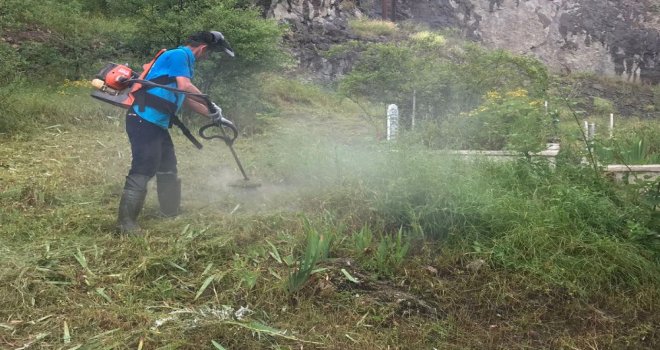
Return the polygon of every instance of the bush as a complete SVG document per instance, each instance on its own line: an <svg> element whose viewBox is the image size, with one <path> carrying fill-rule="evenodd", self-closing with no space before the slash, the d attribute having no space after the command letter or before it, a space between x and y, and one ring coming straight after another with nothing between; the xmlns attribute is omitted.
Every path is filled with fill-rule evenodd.
<svg viewBox="0 0 660 350"><path fill-rule="evenodd" d="M238 55L234 60L216 53L217 59L202 61L197 65L194 83L228 111L231 118L241 126L258 123L252 116L269 111L269 107L259 99L260 73L277 69L288 59L280 47L282 30L275 21L263 19L256 9L239 0L224 0L154 1L138 2L126 0L112 1L69 2L24 0L6 0L0 10L0 28L8 43L0 42L0 86L23 74L28 85L50 86L54 90L64 81L88 80L108 61L127 63L136 69L152 58L159 48L178 46L190 34L197 31L213 29L223 31ZM30 110L19 102L20 108L0 106L14 121L2 121L3 131L15 131L26 126L20 119L36 120L20 114ZM1 93L9 99L24 100L21 96L13 96L6 90Z"/></svg>
<svg viewBox="0 0 660 350"><path fill-rule="evenodd" d="M20 56L13 47L3 42L0 42L0 87L7 85L15 81L21 73L24 66Z"/></svg>
<svg viewBox="0 0 660 350"><path fill-rule="evenodd" d="M358 61L351 72L340 81L340 92L354 99L365 98L374 102L388 104L393 103L398 104L402 117L409 122L413 93L416 97L418 115L425 115L427 120L440 121L448 116L472 110L481 104L487 91L512 91L518 89L525 89L533 99L544 96L548 85L548 75L544 66L535 59L513 55L504 51L487 51L473 44L467 44L457 48L447 46L445 37L436 33L425 31L412 34L409 40L395 43L373 43L356 47L351 43L351 48L360 50Z"/></svg>
<svg viewBox="0 0 660 350"><path fill-rule="evenodd" d="M450 237L463 243L479 242L495 263L511 269L527 272L543 279L550 284L559 285L577 293L591 293L599 290L635 288L641 284L656 284L660 282L656 273L660 253L657 234L658 227L653 224L653 210L633 191L603 183L587 169L560 164L554 172L546 165L523 161L506 164L483 163L471 168L450 163L441 164L408 154L395 157L404 171L389 174L389 186L370 188L374 191L373 206L379 217L388 222L390 227L418 227L428 237ZM643 233L644 240L637 240L631 230L630 222L638 223L642 228L635 226L635 230Z"/></svg>
<svg viewBox="0 0 660 350"><path fill-rule="evenodd" d="M555 169L545 163L530 161L522 157L517 161L498 163L482 160L471 162L428 151L417 144L368 148L338 146L325 148L306 143L303 136L296 141L309 146L290 150L291 161L280 166L323 189L309 194L325 210L330 209L337 220L352 222L353 227L368 227L374 233L358 232L354 242L359 251L376 246L379 235L415 234L430 240L440 240L445 247L481 247L475 253L499 267L532 275L551 286L564 288L575 295L591 295L600 291L636 289L640 286L656 286L660 281L656 272L660 261L660 242L657 233L660 229L653 207L637 190L609 182L589 168L560 159ZM277 166L282 160L270 157L269 161ZM370 254L360 256L368 262Z"/></svg>
<svg viewBox="0 0 660 350"><path fill-rule="evenodd" d="M615 110L613 102L607 99L602 98L598 97L594 97L593 102L594 112L600 115L609 115L609 114L614 112Z"/></svg>
<svg viewBox="0 0 660 350"><path fill-rule="evenodd" d="M357 35L361 37L369 39L373 39L384 36L392 36L397 30L397 26L394 22L380 20L362 19L358 19L349 21L349 28Z"/></svg>
<svg viewBox="0 0 660 350"><path fill-rule="evenodd" d="M621 126L615 129L614 138L599 137L594 144L594 151L597 157L598 162L604 165L611 164L625 164L629 165L642 164L656 164L660 163L660 128L656 125L652 125L636 123L628 123L627 125Z"/></svg>
<svg viewBox="0 0 660 350"><path fill-rule="evenodd" d="M519 89L501 94L494 91L488 93L483 104L476 109L468 113L462 113L457 116L448 116L446 120L440 123L440 129L427 136L425 140L433 147L455 149L500 150L506 149L529 153L537 152L544 149L548 136L550 121L544 114L541 100L530 98L525 90Z"/></svg>

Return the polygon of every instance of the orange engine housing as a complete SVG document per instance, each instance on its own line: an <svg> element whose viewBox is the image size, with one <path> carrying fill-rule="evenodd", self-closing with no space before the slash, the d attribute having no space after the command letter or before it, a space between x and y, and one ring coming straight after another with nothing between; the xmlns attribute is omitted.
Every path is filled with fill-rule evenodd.
<svg viewBox="0 0 660 350"><path fill-rule="evenodd" d="M130 68L124 65L116 65L106 74L104 80L107 86L116 90L122 90L128 87L127 81L132 78L134 73Z"/></svg>

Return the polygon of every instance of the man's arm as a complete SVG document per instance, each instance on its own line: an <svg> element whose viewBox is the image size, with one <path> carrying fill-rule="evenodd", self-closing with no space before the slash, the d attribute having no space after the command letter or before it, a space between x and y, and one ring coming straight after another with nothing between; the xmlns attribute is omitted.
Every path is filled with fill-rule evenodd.
<svg viewBox="0 0 660 350"><path fill-rule="evenodd" d="M209 111L207 105L194 99L189 96L187 96L184 102L185 105L190 108L195 112L205 116L209 116ZM184 91L197 94L203 94L195 85L193 85L190 79L186 77L178 76L180 77L176 77L177 88Z"/></svg>

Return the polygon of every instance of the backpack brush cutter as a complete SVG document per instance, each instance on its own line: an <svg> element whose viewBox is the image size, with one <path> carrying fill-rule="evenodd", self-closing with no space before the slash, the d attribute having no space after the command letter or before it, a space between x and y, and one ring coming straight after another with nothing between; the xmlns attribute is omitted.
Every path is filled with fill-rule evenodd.
<svg viewBox="0 0 660 350"><path fill-rule="evenodd" d="M92 92L92 97L104 102L126 109L130 108L135 100L134 93L141 89L148 89L156 87L183 94L205 104L211 113L218 111L217 106L209 99L208 95L191 93L172 87L155 83L144 79L152 65L164 50L161 50L153 60L143 66L144 70L140 75L125 65L110 63L101 70L92 81L92 85L97 89ZM223 140L230 150L230 151L244 179L227 184L232 187L249 188L255 188L262 185L257 182L251 181L247 175L233 147L233 143L237 139L239 132L233 123L223 117L220 109L220 120L203 126L199 129L198 135L206 140L219 139ZM172 124L179 126L184 134L198 149L202 149L202 144L198 142L188 129L179 119L176 115L171 115ZM208 135L207 130L217 126L220 130L220 134ZM224 130L228 128L231 132L231 136Z"/></svg>

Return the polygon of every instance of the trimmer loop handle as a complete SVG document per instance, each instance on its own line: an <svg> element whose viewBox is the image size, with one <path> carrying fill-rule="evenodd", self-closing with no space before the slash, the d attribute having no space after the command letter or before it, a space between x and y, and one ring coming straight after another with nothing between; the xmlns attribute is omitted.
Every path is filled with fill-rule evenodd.
<svg viewBox="0 0 660 350"><path fill-rule="evenodd" d="M238 131L236 127L232 124L224 123L214 123L216 122L202 126L199 130L199 136L203 138L208 140L213 139L217 139L215 138L222 139L227 145L232 145L238 136ZM206 130L213 127L219 127L222 135L209 135L205 134ZM225 128L230 129L232 133L231 137L225 132Z"/></svg>
<svg viewBox="0 0 660 350"><path fill-rule="evenodd" d="M237 138L239 133L238 130L234 124L222 118L222 121L218 122L213 122L209 124L202 126L199 130L199 136L203 138L208 140L217 138L223 140L226 144L231 146ZM222 135L209 135L205 134L206 130L213 127L219 127ZM205 98L206 103L209 110L212 113L216 111L216 109L212 102L207 98ZM231 137L225 132L225 128L228 128L232 133Z"/></svg>

